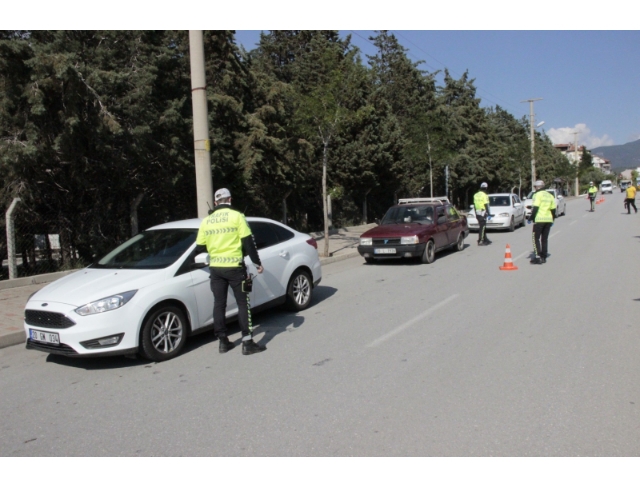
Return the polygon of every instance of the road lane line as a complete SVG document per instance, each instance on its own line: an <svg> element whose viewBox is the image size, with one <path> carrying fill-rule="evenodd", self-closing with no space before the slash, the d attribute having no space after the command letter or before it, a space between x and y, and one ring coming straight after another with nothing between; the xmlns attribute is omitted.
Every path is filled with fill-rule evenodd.
<svg viewBox="0 0 640 487"><path fill-rule="evenodd" d="M570 225L571 225L578 222L578 220L575 220L571 222Z"/></svg>
<svg viewBox="0 0 640 487"><path fill-rule="evenodd" d="M367 345L368 348L377 346L392 337L408 328L426 317L435 311L457 298L460 294L455 294L428 309L419 315L413 318L391 331L375 340Z"/></svg>
<svg viewBox="0 0 640 487"><path fill-rule="evenodd" d="M548 239L552 238L561 232L561 230L557 232L556 232L548 237L550 238Z"/></svg>
<svg viewBox="0 0 640 487"><path fill-rule="evenodd" d="M527 251L521 254L512 260L514 262L523 257L530 255L532 253L531 249L530 251Z"/></svg>

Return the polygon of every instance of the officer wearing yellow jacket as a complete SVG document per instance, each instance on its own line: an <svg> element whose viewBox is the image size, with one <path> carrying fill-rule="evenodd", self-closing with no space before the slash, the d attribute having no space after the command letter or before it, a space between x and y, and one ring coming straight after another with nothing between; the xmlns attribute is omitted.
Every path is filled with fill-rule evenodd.
<svg viewBox="0 0 640 487"><path fill-rule="evenodd" d="M474 208L479 227L478 245L488 245L492 243L485 235L486 223L487 219L490 219L490 215L489 198L486 192L488 188L487 182L483 182L480 186L480 190L474 196Z"/></svg>
<svg viewBox="0 0 640 487"><path fill-rule="evenodd" d="M251 282L244 261L244 256L248 255L256 266L258 274L262 273L263 269L251 231L243 214L231 207L231 194L228 189L222 188L215 192L215 210L202 221L196 240L196 250L210 253L210 284L214 297L214 331L219 340L219 352L224 354L236 346L228 339L225 317L229 285L232 288L238 308L238 319L242 335L242 354L247 355L264 351L266 347L256 344L252 338L252 323L248 296Z"/></svg>
<svg viewBox="0 0 640 487"><path fill-rule="evenodd" d="M533 196L532 211L529 222L533 221L534 225L532 233L535 257L530 260L530 264L544 264L548 255L548 237L552 226L556 216L556 204L554 196L548 192L543 190L545 183L541 180L537 180L534 185L536 191Z"/></svg>
<svg viewBox="0 0 640 487"><path fill-rule="evenodd" d="M588 198L590 201L590 211L593 212L595 211L595 202L598 190L597 188L591 180L588 190Z"/></svg>
<svg viewBox="0 0 640 487"><path fill-rule="evenodd" d="M628 211L629 215L630 211L632 205L636 213L637 213L637 209L635 203L636 190L635 186L631 185L626 189L625 207Z"/></svg>

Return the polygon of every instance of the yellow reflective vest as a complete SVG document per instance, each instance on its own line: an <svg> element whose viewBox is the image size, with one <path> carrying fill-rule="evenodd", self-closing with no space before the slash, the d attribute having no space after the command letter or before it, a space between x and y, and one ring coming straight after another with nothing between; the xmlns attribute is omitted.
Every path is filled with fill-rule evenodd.
<svg viewBox="0 0 640 487"><path fill-rule="evenodd" d="M474 196L474 206L476 213L482 216L484 213L489 203L489 198L487 194L483 191L478 191Z"/></svg>
<svg viewBox="0 0 640 487"><path fill-rule="evenodd" d="M532 206L538 208L535 218L535 223L542 223L553 222L553 213L550 211L556 209L556 205L555 198L548 191L540 190L534 193L533 198Z"/></svg>
<svg viewBox="0 0 640 487"><path fill-rule="evenodd" d="M598 190L595 186L590 186L588 190L589 197L591 198L595 198L595 196Z"/></svg>
<svg viewBox="0 0 640 487"><path fill-rule="evenodd" d="M206 246L210 259L210 267L239 267L243 262L242 239L252 234L244 215L228 206L223 206L204 219L200 226L196 240L196 244Z"/></svg>
<svg viewBox="0 0 640 487"><path fill-rule="evenodd" d="M633 186L628 186L630 187L626 189L626 198L629 199L635 199L636 192L636 188Z"/></svg>

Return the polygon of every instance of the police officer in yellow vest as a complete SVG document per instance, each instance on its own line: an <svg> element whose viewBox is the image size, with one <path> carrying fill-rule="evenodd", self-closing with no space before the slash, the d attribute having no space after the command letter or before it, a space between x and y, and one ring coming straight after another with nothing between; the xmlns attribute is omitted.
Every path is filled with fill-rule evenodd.
<svg viewBox="0 0 640 487"><path fill-rule="evenodd" d="M538 180L534 185L536 191L533 195L532 210L529 223L534 222L532 235L535 255L530 262L532 264L544 264L548 255L548 237L552 226L556 216L556 204L554 196L548 192L543 190L544 186L544 181Z"/></svg>
<svg viewBox="0 0 640 487"><path fill-rule="evenodd" d="M478 245L487 245L492 243L485 235L486 222L490 217L489 197L486 192L488 187L487 182L482 182L479 190L474 196L474 208L479 227Z"/></svg>
<svg viewBox="0 0 640 487"><path fill-rule="evenodd" d="M588 198L590 201L590 211L593 212L595 211L595 201L598 190L597 188L591 180L588 190Z"/></svg>
<svg viewBox="0 0 640 487"><path fill-rule="evenodd" d="M228 339L225 316L227 302L228 286L232 288L238 308L238 319L242 336L242 354L247 355L264 351L266 347L256 344L252 338L252 323L248 296L250 281L244 261L244 256L248 255L256 266L258 274L262 273L263 269L251 231L243 214L231 207L231 195L229 189L223 188L215 192L215 210L201 222L196 241L198 251L208 251L210 259L210 284L214 297L214 331L219 340L219 352L224 354L236 346Z"/></svg>
<svg viewBox="0 0 640 487"><path fill-rule="evenodd" d="M628 210L628 214L630 214L630 211L632 205L636 213L637 213L637 209L635 203L636 188L632 185L630 185L626 190L625 208Z"/></svg>

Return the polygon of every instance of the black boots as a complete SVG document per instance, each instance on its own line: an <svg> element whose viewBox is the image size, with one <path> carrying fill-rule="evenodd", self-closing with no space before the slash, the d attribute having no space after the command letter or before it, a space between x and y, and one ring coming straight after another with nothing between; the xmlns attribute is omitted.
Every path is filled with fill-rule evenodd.
<svg viewBox="0 0 640 487"><path fill-rule="evenodd" d="M259 353L266 350L266 347L261 345L256 344L253 340L246 340L242 342L242 355L248 355L252 354Z"/></svg>
<svg viewBox="0 0 640 487"><path fill-rule="evenodd" d="M235 345L226 337L220 337L219 340L219 353L225 353L235 348Z"/></svg>
<svg viewBox="0 0 640 487"><path fill-rule="evenodd" d="M543 263L541 258L537 257L534 258L530 260L530 264L538 265Z"/></svg>

